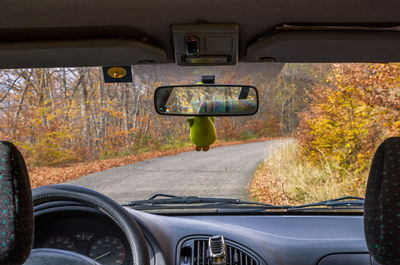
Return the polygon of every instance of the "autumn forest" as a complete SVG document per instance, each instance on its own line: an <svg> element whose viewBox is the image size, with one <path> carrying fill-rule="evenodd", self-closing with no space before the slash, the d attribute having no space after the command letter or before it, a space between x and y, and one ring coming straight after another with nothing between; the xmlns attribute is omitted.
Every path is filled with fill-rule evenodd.
<svg viewBox="0 0 400 265"><path fill-rule="evenodd" d="M337 183L343 183L342 192L362 194L370 161L376 147L386 137L399 134L400 128L399 114L400 108L400 64L246 64L230 67L186 68L173 65L132 66L133 82L124 84L104 84L101 68L65 68L0 70L0 139L14 142L22 151L30 168L47 167L64 167L87 161L95 161L138 154L145 151L186 146L189 140L189 128L184 118L161 116L155 113L153 103L153 92L157 86L172 84L192 84L198 82L202 74L216 75L216 82L225 84L234 83L251 84L258 88L260 96L260 109L256 115L248 117L226 117L216 119L218 142L224 142L271 137L289 137L295 139L296 159L317 168L325 177L319 177L321 182L328 181L323 170L329 164L331 174ZM254 199L261 201L301 201L314 200L315 196L307 188L291 190L285 174L275 172L275 181L288 184L289 190L273 198L266 194L272 192L263 186L266 182L264 178L252 184ZM268 176L273 171L270 165L263 173Z"/></svg>

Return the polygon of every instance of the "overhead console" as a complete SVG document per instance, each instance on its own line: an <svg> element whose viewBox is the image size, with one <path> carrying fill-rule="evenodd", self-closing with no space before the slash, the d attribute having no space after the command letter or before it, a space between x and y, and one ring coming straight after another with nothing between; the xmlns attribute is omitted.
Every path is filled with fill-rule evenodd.
<svg viewBox="0 0 400 265"><path fill-rule="evenodd" d="M239 26L235 24L177 24L172 26L172 30L174 46L175 59L177 64L183 66L210 65L235 65L238 60L239 34Z"/></svg>
<svg viewBox="0 0 400 265"><path fill-rule="evenodd" d="M250 62L400 62L400 54L398 50L400 46L400 27L376 27L332 26L302 26L284 25L276 28L273 32L262 37L248 46L246 53L246 60Z"/></svg>

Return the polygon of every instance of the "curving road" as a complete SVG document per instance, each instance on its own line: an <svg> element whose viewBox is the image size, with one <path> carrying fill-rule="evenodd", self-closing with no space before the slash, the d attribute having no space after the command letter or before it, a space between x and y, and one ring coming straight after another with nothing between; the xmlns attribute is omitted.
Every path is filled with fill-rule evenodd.
<svg viewBox="0 0 400 265"><path fill-rule="evenodd" d="M156 193L164 193L177 195L238 198L248 200L248 193L247 188L254 174L257 165L266 157L274 153L276 149L285 145L292 140L271 140L269 141L238 145L214 148L207 152L187 152L176 155L152 159L130 165L114 168L82 177L69 183L72 184L88 187L107 195L120 203L138 199L146 199Z"/></svg>

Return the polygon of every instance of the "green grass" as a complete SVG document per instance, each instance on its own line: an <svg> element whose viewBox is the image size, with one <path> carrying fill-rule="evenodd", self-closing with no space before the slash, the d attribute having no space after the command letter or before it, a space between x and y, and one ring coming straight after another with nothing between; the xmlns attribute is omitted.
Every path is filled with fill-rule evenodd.
<svg viewBox="0 0 400 265"><path fill-rule="evenodd" d="M247 140L260 138L260 137L256 132L250 131L247 131L243 132L237 140Z"/></svg>
<svg viewBox="0 0 400 265"><path fill-rule="evenodd" d="M184 147L191 146L191 142L187 141L174 141L173 143L169 143L165 144L155 143L146 145L138 146L133 148L129 148L125 150L123 150L117 153L107 152L102 152L100 156L100 160L104 160L108 159L117 158L133 155L137 155L148 152L155 151L162 151L180 148Z"/></svg>

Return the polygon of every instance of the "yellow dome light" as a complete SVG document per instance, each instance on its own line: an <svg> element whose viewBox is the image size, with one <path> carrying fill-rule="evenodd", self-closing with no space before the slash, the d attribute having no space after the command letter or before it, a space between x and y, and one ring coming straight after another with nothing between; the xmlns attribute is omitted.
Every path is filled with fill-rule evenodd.
<svg viewBox="0 0 400 265"><path fill-rule="evenodd" d="M112 67L107 70L107 74L112 78L119 79L124 78L127 74L127 70L122 67Z"/></svg>

